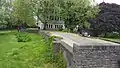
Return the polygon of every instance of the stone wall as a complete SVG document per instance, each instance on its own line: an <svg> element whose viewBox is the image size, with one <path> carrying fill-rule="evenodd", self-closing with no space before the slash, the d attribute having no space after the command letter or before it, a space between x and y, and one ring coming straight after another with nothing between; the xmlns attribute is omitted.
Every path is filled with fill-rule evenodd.
<svg viewBox="0 0 120 68"><path fill-rule="evenodd" d="M86 45L82 46L74 44L73 51L73 53L72 53L66 48L65 48L67 44L64 43L64 44L61 42L54 42L53 47L54 45L54 54L56 54L60 51L62 51L63 55L67 62L67 68L120 68L120 46L114 45L93 45L89 46L91 45Z"/></svg>
<svg viewBox="0 0 120 68"><path fill-rule="evenodd" d="M92 45L87 44L85 45L78 45L74 44L73 47L69 47L71 46L69 45L63 41L62 41L59 39L54 39L53 44L53 50L55 57L59 52L60 51L62 52L65 59L67 63L67 68L120 68L120 46L116 45L107 45L101 44L97 45L99 44L95 45L96 44ZM44 35L46 34L44 33L41 35L47 36L44 38L48 39L49 35L49 34Z"/></svg>
<svg viewBox="0 0 120 68"><path fill-rule="evenodd" d="M63 41L62 42L60 38L54 38L53 43L53 50L54 56L57 56L59 52L62 52L63 54L63 56L65 60L67 63L67 68L73 68L74 63L73 56L73 48L71 47ZM40 33L47 41L50 36L50 34L49 33L41 32Z"/></svg>
<svg viewBox="0 0 120 68"><path fill-rule="evenodd" d="M73 57L73 53L71 52L66 48L63 46L69 46L69 45L59 40L60 41L53 41L53 51L55 56L61 51L63 54L63 56L65 60L67 63L67 68L74 68L72 67L74 63Z"/></svg>
<svg viewBox="0 0 120 68"><path fill-rule="evenodd" d="M72 68L120 68L120 64L119 66L120 62L120 46L110 45L103 45L99 46L101 45L82 46L74 45L73 52L74 52L73 56L75 61L75 66Z"/></svg>

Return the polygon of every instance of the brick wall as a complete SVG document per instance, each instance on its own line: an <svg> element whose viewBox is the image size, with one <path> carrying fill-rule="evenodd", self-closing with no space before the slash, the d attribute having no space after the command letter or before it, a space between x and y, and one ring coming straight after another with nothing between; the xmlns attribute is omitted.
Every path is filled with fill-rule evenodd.
<svg viewBox="0 0 120 68"><path fill-rule="evenodd" d="M94 46L96 45L91 46L93 45L89 46L82 46L74 45L73 50L73 54L74 52L73 56L75 61L74 67L72 68L120 68L119 66L120 62L120 46L110 45L100 45L102 46L98 45Z"/></svg>

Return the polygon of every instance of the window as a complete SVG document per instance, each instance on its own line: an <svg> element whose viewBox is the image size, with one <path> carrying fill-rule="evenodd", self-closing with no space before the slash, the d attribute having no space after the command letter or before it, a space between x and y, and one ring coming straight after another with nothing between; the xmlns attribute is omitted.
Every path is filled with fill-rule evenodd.
<svg viewBox="0 0 120 68"><path fill-rule="evenodd" d="M50 25L49 23L49 27L50 29Z"/></svg>
<svg viewBox="0 0 120 68"><path fill-rule="evenodd" d="M55 29L57 27L55 24Z"/></svg>
<svg viewBox="0 0 120 68"><path fill-rule="evenodd" d="M54 20L53 16L50 16L50 20Z"/></svg>
<svg viewBox="0 0 120 68"><path fill-rule="evenodd" d="M59 25L57 25L57 28L59 28Z"/></svg>
<svg viewBox="0 0 120 68"><path fill-rule="evenodd" d="M63 25L61 25L60 28L63 28Z"/></svg>
<svg viewBox="0 0 120 68"><path fill-rule="evenodd" d="M53 28L53 25L51 25L51 28Z"/></svg>

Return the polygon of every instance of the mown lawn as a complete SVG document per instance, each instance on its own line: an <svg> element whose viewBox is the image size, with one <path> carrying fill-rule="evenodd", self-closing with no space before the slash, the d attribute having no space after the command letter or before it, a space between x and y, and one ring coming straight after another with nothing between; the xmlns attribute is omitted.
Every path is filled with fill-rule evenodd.
<svg viewBox="0 0 120 68"><path fill-rule="evenodd" d="M3 35L4 31L1 31L0 36L0 58L3 57L4 54L13 48L18 48L22 45L20 44L18 44L17 40L15 36L16 35L9 34L8 36L8 33L5 33L5 36L4 33Z"/></svg>
<svg viewBox="0 0 120 68"><path fill-rule="evenodd" d="M52 38L48 39L50 40L45 40L44 38L37 34L33 33L25 33L26 34L26 35L24 35L24 33L19 33L15 32L17 31L8 32L0 31L0 68L66 68L66 64L63 58L60 53L56 59L53 57L52 51L53 53L51 43L52 42ZM24 42L18 42L18 37L17 39L16 35L22 35L17 37L25 36L28 35L31 39L30 41ZM24 37L22 37L23 40ZM25 37L27 38L29 37Z"/></svg>
<svg viewBox="0 0 120 68"><path fill-rule="evenodd" d="M110 41L111 42L120 43L120 39L118 38L100 38L103 40Z"/></svg>

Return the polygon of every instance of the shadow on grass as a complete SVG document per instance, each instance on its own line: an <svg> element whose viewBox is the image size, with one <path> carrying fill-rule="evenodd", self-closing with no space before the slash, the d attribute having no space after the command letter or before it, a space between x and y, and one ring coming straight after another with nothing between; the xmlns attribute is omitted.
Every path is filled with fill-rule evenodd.
<svg viewBox="0 0 120 68"><path fill-rule="evenodd" d="M0 35L9 35L14 33L10 31L6 31L4 32L3 30L1 33L0 31Z"/></svg>
<svg viewBox="0 0 120 68"><path fill-rule="evenodd" d="M13 34L19 32L16 30L0 30L0 35L8 35ZM38 33L38 30L36 29L26 29L22 32L33 33Z"/></svg>
<svg viewBox="0 0 120 68"><path fill-rule="evenodd" d="M25 30L25 32L32 33L38 33L38 30L34 30L28 29L30 30Z"/></svg>

